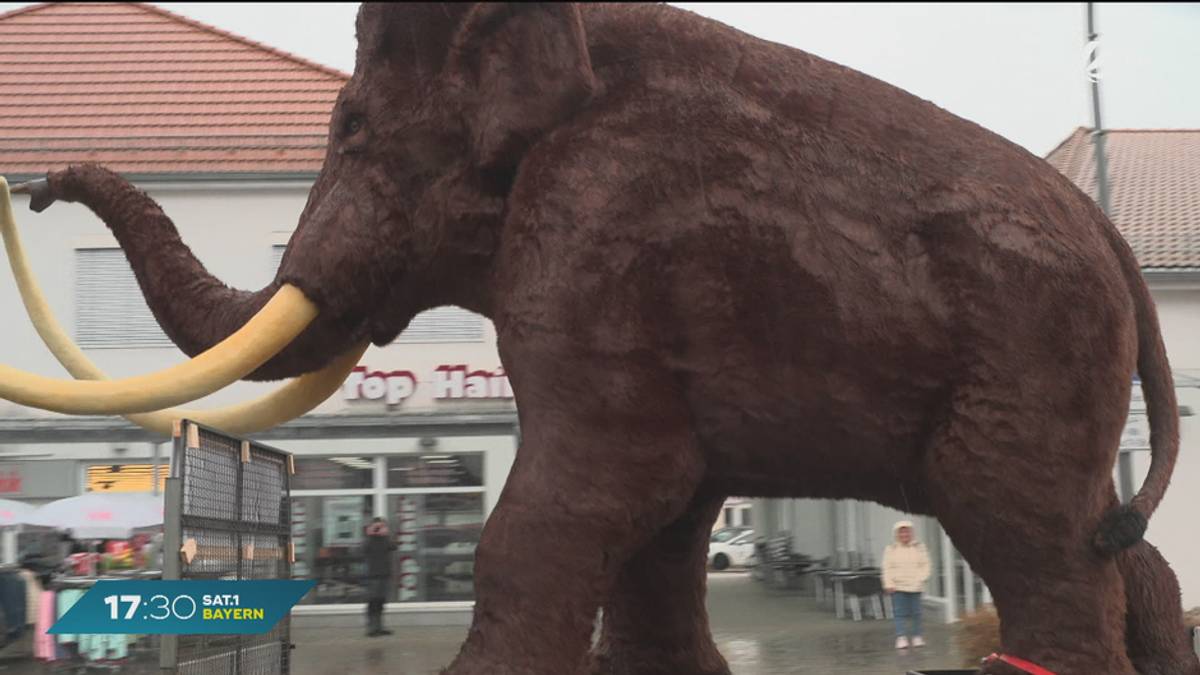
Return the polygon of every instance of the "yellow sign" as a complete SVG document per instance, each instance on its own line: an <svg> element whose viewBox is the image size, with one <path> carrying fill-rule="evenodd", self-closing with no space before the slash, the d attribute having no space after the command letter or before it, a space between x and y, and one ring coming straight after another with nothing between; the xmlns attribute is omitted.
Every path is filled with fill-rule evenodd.
<svg viewBox="0 0 1200 675"><path fill-rule="evenodd" d="M126 464L124 465L93 465L87 467L86 491L109 492L151 492L154 488L154 465ZM168 470L168 466L159 466L159 491L164 490Z"/></svg>

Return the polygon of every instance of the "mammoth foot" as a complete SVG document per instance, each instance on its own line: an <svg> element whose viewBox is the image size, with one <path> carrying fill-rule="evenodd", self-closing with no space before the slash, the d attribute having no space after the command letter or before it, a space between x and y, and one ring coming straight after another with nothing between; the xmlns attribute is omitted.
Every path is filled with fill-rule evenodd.
<svg viewBox="0 0 1200 675"><path fill-rule="evenodd" d="M589 658L588 675L730 675L731 671L724 659L717 652L714 659L715 648L698 648L692 653L667 653L650 650L620 650L615 653L611 650L593 651Z"/></svg>
<svg viewBox="0 0 1200 675"><path fill-rule="evenodd" d="M1197 675L1200 671L1193 656L1189 663L1187 659L1183 658L1171 663L1157 662L1150 664L1135 662L1135 668L1139 675Z"/></svg>

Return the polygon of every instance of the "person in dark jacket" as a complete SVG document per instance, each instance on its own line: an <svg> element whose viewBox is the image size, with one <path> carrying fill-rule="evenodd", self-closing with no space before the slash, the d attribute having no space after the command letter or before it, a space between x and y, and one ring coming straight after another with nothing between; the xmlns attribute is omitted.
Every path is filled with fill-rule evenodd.
<svg viewBox="0 0 1200 675"><path fill-rule="evenodd" d="M367 591L367 635L371 637L390 635L391 631L384 629L382 625L382 618L386 592L391 574L391 554L397 547L389 538L386 523L380 518L375 518L366 529L366 537L363 547L363 554L367 569L366 585Z"/></svg>

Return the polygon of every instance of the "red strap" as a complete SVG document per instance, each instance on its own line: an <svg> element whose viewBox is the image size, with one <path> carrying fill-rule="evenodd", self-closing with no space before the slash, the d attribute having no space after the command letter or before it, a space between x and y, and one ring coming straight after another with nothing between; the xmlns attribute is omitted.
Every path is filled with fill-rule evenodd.
<svg viewBox="0 0 1200 675"><path fill-rule="evenodd" d="M1055 675L1053 672L1020 658L1008 655L998 655L993 653L984 661L989 664L997 660L1006 663L1023 670L1031 675Z"/></svg>

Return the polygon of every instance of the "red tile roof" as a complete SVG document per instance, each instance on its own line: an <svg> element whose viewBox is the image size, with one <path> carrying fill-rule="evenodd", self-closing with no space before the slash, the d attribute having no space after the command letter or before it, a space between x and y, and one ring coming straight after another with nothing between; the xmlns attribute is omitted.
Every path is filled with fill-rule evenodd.
<svg viewBox="0 0 1200 675"><path fill-rule="evenodd" d="M324 156L330 114L337 95L348 75L146 4L134 3L50 3L19 9L0 16L0 173L10 177L39 174L77 162L92 161L126 174L294 173L318 171Z"/></svg>
<svg viewBox="0 0 1200 675"><path fill-rule="evenodd" d="M1111 130L1106 133L1106 150L1113 221L1134 250L1143 269L1200 269L1200 130ZM1094 199L1097 199L1094 146L1089 129L1079 128L1048 155L1047 160Z"/></svg>

